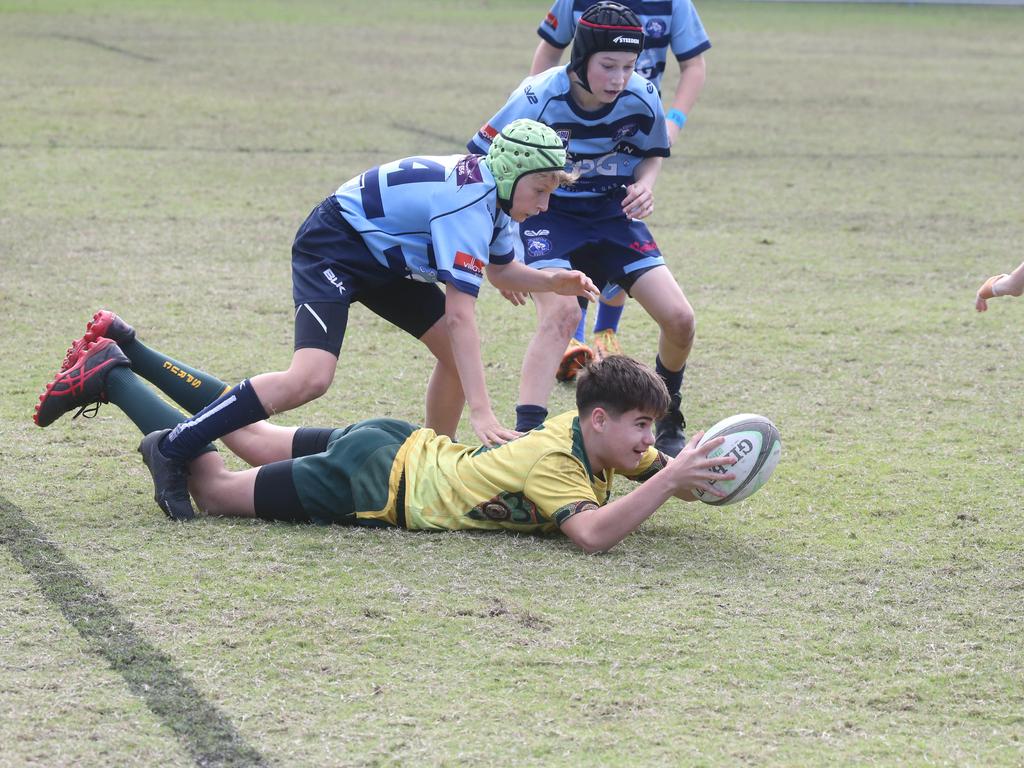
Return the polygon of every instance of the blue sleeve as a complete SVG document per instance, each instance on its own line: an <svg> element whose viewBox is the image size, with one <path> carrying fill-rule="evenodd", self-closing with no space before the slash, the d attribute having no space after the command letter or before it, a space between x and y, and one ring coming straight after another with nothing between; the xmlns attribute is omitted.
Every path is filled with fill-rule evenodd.
<svg viewBox="0 0 1024 768"><path fill-rule="evenodd" d="M652 120L650 133L639 133L636 142L644 157L668 157L670 153L665 114L657 89L648 81L638 74L634 73L628 85L635 93L639 93L651 116Z"/></svg>
<svg viewBox="0 0 1024 768"><path fill-rule="evenodd" d="M575 27L573 11L573 0L556 0L538 29L537 33L541 38L556 48L563 49L571 43L573 38Z"/></svg>
<svg viewBox="0 0 1024 768"><path fill-rule="evenodd" d="M504 219L504 224L495 228L494 235L490 248L490 263L498 265L508 264L515 258L515 243L519 240L517 223L503 213L499 218L499 222Z"/></svg>
<svg viewBox="0 0 1024 768"><path fill-rule="evenodd" d="M430 224L432 244L438 279L446 284L453 285L463 292L477 297L483 280L484 268L488 263L493 227L493 221L485 203L486 195L470 205L448 210L433 217ZM487 194L493 191L492 186Z"/></svg>
<svg viewBox="0 0 1024 768"><path fill-rule="evenodd" d="M673 12L671 24L671 47L677 61L684 61L695 57L711 47L710 43L700 18L693 4L688 0L677 0Z"/></svg>

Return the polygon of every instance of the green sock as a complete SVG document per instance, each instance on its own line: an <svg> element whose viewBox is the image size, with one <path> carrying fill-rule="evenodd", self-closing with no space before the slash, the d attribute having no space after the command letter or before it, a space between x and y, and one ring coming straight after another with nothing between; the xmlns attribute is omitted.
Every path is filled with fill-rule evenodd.
<svg viewBox="0 0 1024 768"><path fill-rule="evenodd" d="M107 399L122 410L132 421L144 435L158 430L169 429L186 420L187 416L165 402L128 367L122 365L112 368L107 374L105 385ZM208 444L204 450L209 451L216 450L213 446Z"/></svg>
<svg viewBox="0 0 1024 768"><path fill-rule="evenodd" d="M154 385L189 413L195 414L220 397L228 387L224 382L205 372L195 369L146 346L137 340L121 347L131 362L131 367L134 372Z"/></svg>

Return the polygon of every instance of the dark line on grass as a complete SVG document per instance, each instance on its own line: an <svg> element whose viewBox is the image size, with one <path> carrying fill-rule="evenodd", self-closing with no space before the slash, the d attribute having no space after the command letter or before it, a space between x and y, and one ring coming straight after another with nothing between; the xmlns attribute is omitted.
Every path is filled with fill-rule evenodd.
<svg viewBox="0 0 1024 768"><path fill-rule="evenodd" d="M98 48L142 61L153 62L158 62L159 59L104 43L90 37L74 35L62 34L57 33L50 36L54 38L81 43L93 46Z"/></svg>
<svg viewBox="0 0 1024 768"><path fill-rule="evenodd" d="M414 126L405 123L392 121L391 126L395 129L405 133L441 141L447 144L459 147L465 147L467 142L466 140Z"/></svg>
<svg viewBox="0 0 1024 768"><path fill-rule="evenodd" d="M53 542L12 503L0 495L0 540L33 579L41 591L63 614L85 641L90 650L104 659L122 676L132 692L144 700L151 711L174 732L199 766L268 766L266 759L246 743L227 717L200 694L169 657L144 639L130 622L124 618L101 589L93 585Z"/></svg>

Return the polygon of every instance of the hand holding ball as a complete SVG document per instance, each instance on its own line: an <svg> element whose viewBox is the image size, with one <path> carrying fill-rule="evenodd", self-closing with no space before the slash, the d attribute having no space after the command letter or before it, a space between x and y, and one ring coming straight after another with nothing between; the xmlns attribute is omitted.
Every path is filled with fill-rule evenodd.
<svg viewBox="0 0 1024 768"><path fill-rule="evenodd" d="M699 446L717 437L725 437L725 443L708 453L709 459L729 454L736 458L736 464L722 466L715 470L724 475L732 473L736 479L715 481L714 485L716 489L725 493L725 497L717 497L702 491L693 491L697 498L705 503L718 506L731 504L743 500L759 489L771 476L781 456L781 441L778 430L770 420L757 414L741 414L724 419L717 423L707 431L699 442Z"/></svg>

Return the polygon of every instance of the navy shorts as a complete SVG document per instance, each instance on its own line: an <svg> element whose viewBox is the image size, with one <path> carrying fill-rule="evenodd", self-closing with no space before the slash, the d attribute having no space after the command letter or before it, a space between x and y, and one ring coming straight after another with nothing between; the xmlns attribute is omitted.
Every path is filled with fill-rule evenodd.
<svg viewBox="0 0 1024 768"><path fill-rule="evenodd" d="M643 222L629 218L622 211L621 202L625 195L624 191L599 198L566 198L552 195L548 210L528 219L519 226L526 265L536 268L576 269L585 272L599 287L613 282L628 291L641 274L665 263L661 253L650 231Z"/></svg>
<svg viewBox="0 0 1024 768"><path fill-rule="evenodd" d="M295 348L319 348L339 355L348 318L348 307L353 302L361 303L378 315L417 338L422 337L445 313L445 294L436 284L413 281L380 264L369 250L360 235L341 214L337 201L332 195L314 208L297 232L292 248L292 277L295 308Z"/></svg>

